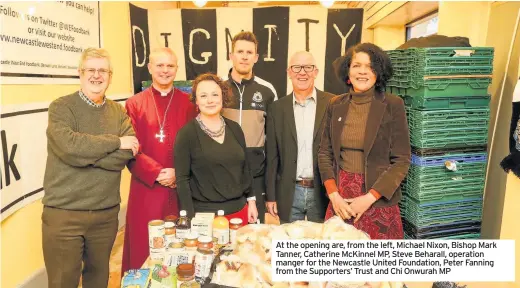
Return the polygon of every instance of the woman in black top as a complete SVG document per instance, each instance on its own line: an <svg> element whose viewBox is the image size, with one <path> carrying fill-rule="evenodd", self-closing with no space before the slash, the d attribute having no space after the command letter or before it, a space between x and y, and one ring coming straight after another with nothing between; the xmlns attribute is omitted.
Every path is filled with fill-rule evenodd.
<svg viewBox="0 0 520 288"><path fill-rule="evenodd" d="M219 210L224 210L226 218L241 218L244 223L255 223L258 216L254 194L252 190L252 175L247 160L245 139L241 127L235 122L221 116L221 111L224 106L230 105L231 98L229 87L218 76L211 74L204 74L197 77L194 81L190 100L196 104L200 112L198 116L186 124L177 134L174 150L177 190L180 202L180 209L187 211L188 216L193 217L196 212L211 212L215 213Z"/></svg>

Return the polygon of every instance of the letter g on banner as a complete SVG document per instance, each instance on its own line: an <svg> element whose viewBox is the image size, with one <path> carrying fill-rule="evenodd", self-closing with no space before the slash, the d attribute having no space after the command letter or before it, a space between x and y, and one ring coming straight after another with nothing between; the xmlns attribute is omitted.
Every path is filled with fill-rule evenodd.
<svg viewBox="0 0 520 288"><path fill-rule="evenodd" d="M198 32L199 32L203 33L206 37L206 39L210 39L211 37L210 33L206 30L204 29L198 28L196 29L195 29L190 32L189 53L190 60L194 63L199 64L205 64L209 62L209 57L213 56L212 55L212 52L202 52L201 55L204 59L203 61L195 59L193 56L193 42L194 34Z"/></svg>

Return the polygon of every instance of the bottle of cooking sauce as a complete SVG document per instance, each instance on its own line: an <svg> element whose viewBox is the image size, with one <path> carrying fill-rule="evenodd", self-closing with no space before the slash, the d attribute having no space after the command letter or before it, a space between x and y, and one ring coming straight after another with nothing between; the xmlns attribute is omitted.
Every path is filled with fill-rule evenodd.
<svg viewBox="0 0 520 288"><path fill-rule="evenodd" d="M213 223L213 237L216 237L218 240L218 244L221 245L227 245L229 242L229 221L224 216L224 211L222 210L218 210L217 214L218 216L214 218Z"/></svg>
<svg viewBox="0 0 520 288"><path fill-rule="evenodd" d="M177 220L176 225L176 238L181 239L185 239L187 234L190 232L190 221L185 210L181 210L180 212L180 216Z"/></svg>

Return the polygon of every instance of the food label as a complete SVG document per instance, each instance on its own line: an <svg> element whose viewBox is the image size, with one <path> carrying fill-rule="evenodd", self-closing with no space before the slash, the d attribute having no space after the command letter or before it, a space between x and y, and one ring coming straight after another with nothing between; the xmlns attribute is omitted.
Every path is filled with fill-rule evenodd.
<svg viewBox="0 0 520 288"><path fill-rule="evenodd" d="M204 278L208 277L210 273L210 269L213 261L213 255L211 254L207 254L197 253L195 260L195 277L198 278Z"/></svg>
<svg viewBox="0 0 520 288"><path fill-rule="evenodd" d="M230 240L231 244L235 245L236 244L236 240L237 230L233 229L230 229Z"/></svg>
<svg viewBox="0 0 520 288"><path fill-rule="evenodd" d="M176 238L176 235L175 234L171 234L169 235L165 235L165 240L167 248L168 247L170 243L174 243Z"/></svg>
<svg viewBox="0 0 520 288"><path fill-rule="evenodd" d="M190 230L188 229L177 229L176 232L176 238L181 239L185 239L187 235L188 233L189 235Z"/></svg>
<svg viewBox="0 0 520 288"><path fill-rule="evenodd" d="M218 244L223 245L227 245L229 242L229 230L227 229L213 229L213 237L216 237L218 240Z"/></svg>

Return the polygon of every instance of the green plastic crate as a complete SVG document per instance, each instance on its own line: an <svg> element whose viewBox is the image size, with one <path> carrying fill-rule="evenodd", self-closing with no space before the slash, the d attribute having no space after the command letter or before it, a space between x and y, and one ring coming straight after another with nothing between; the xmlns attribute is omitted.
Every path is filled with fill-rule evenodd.
<svg viewBox="0 0 520 288"><path fill-rule="evenodd" d="M417 84L412 81L406 82L399 82L396 86L404 88L408 88L406 92L408 96L415 96L434 97L450 95L455 96L484 96L489 95L488 88L491 83L491 78L451 78L449 79L426 79L421 85Z"/></svg>
<svg viewBox="0 0 520 288"><path fill-rule="evenodd" d="M436 183L440 181L451 181L455 178L465 178L463 179L472 178L484 178L486 169L486 162L471 162L469 163L457 163L457 171L452 171L447 169L443 166L426 166L411 165L409 172L407 176L407 180L411 180L420 183L424 183L431 182Z"/></svg>
<svg viewBox="0 0 520 288"><path fill-rule="evenodd" d="M439 131L429 131L419 134L411 134L410 139L411 145L416 148L454 148L466 146L477 146L486 145L488 141L488 134L487 129L480 129L481 131L476 127L471 131L468 129L457 129L450 131L441 131L444 129L439 129Z"/></svg>
<svg viewBox="0 0 520 288"><path fill-rule="evenodd" d="M473 197L480 197L483 195L484 181L484 177L474 179L470 177L471 178L465 178L458 180L445 181L421 183L417 183L414 181L409 179L407 182L407 195L412 198L420 202L429 201L442 201L461 200Z"/></svg>
<svg viewBox="0 0 520 288"><path fill-rule="evenodd" d="M418 57L450 57L455 59L460 58L467 58L484 56L493 57L494 53L494 47L430 47L426 48L407 48L408 54L412 54ZM472 51L471 56L457 56L457 51Z"/></svg>
<svg viewBox="0 0 520 288"><path fill-rule="evenodd" d="M490 96L468 96L470 97L463 96L459 96L451 97L447 96L443 97L425 97L421 95L419 96L404 96L405 105L410 108L422 110L431 110L454 109L477 108L482 108L489 107L490 100Z"/></svg>
<svg viewBox="0 0 520 288"><path fill-rule="evenodd" d="M445 67L452 66L450 67L457 66L493 66L493 58L489 56L477 56L475 57L464 58L460 57L456 59L452 57L445 57L423 58L419 58L413 60L414 65L429 67ZM410 61L409 59L405 61Z"/></svg>
<svg viewBox="0 0 520 288"><path fill-rule="evenodd" d="M486 145L488 138L489 108L474 109L440 110L426 111L406 108L406 113L410 131L410 139L411 145L417 148L446 148L466 146L475 146Z"/></svg>
<svg viewBox="0 0 520 288"><path fill-rule="evenodd" d="M461 221L481 221L482 217L482 212L476 212L464 214L460 211L455 211L449 215L445 214L446 217L433 217L413 218L408 216L410 215L405 215L404 218L412 224L418 227L425 227L435 225L443 225Z"/></svg>
<svg viewBox="0 0 520 288"><path fill-rule="evenodd" d="M410 87L419 87L424 85L425 77L446 76L474 75L491 76L493 70L493 66L457 66L435 67L425 67L410 65L402 65L404 66L395 65L394 70L394 74L392 80L399 82L411 81Z"/></svg>
<svg viewBox="0 0 520 288"><path fill-rule="evenodd" d="M446 129L455 128L470 128L473 130L477 127L487 127L489 122L489 108L485 108L481 109L468 109L446 110L422 111L423 110L408 109L408 122L410 127L411 133L421 133L424 131L433 131L439 129L443 129L440 131L446 131Z"/></svg>
<svg viewBox="0 0 520 288"><path fill-rule="evenodd" d="M464 214L469 216L467 217L472 217L471 220L480 221L482 214L482 200L479 196L469 201L445 202L439 202L435 201L431 202L427 202L429 205L425 207L423 202L419 202L406 196L405 195L406 201L404 217L410 222L416 226L427 226L444 223L450 221L454 222L459 220L458 216ZM442 217L442 221L438 219Z"/></svg>
<svg viewBox="0 0 520 288"><path fill-rule="evenodd" d="M466 239L480 239L481 237L480 233L472 233L468 234L458 235L443 237L439 239L449 240Z"/></svg>

